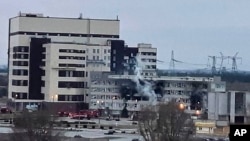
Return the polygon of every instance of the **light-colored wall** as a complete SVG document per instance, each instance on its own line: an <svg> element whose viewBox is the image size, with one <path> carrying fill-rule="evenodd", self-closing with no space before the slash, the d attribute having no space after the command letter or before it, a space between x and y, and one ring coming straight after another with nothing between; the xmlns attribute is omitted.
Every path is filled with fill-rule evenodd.
<svg viewBox="0 0 250 141"><path fill-rule="evenodd" d="M87 33L94 34L100 34L115 35L119 35L119 27L120 21L118 20L105 20L87 19L67 18L37 17L15 17L17 18L13 18L13 28L11 28L11 32L23 31L36 32L47 32L54 33L52 32L59 33L70 33L89 34ZM90 24L90 31L89 28L89 22Z"/></svg>
<svg viewBox="0 0 250 141"><path fill-rule="evenodd" d="M25 17L26 13L21 13L22 17L15 17L10 20L10 33L21 31L32 32L59 33L92 34L119 35L119 30L120 20L95 19L89 19L67 18L59 18L43 17L42 14L37 15L40 17ZM65 92L72 94L80 94L79 90L57 89L57 81L62 78L58 78L58 70L57 70L59 62L70 63L82 63L78 60L71 61L73 60L58 60L58 56L59 54L57 50L59 48L79 48L79 46L70 44L58 45L53 44L53 48L51 45L44 45L47 49L46 58L46 65L44 68L46 71L46 76L42 77L42 80L45 80L45 87L42 87L42 93L45 93L45 100L50 101L52 95ZM46 37L51 39L52 42L71 42L85 44L80 47L86 49L94 47L101 49L110 49L110 45L107 47L107 40L116 40L117 38L112 37L108 38L100 37L87 37L59 36L39 35L18 35L10 36L10 53L11 57L13 56L13 46L30 46L30 37L42 38ZM30 78L27 76L12 76L12 72L13 68L20 69L25 69L29 70L29 66L25 67L21 66L12 66L13 58L10 57L9 76L9 91L8 95L11 99L11 92L23 92L28 93L28 86L12 86L12 79L22 79L27 80ZM85 68L86 73L89 73L91 71L110 71L109 60L104 60L106 63L106 65L93 68ZM78 81L82 81L89 82L89 77L85 78L68 78ZM84 89L82 93L89 94L89 90ZM89 102L89 97L85 97L85 101ZM77 70L84 70L81 68L74 68ZM70 56L70 53L65 55ZM95 46L91 45L95 43ZM75 53L74 56L78 56ZM102 56L105 54L99 54ZM22 60L20 59L14 59L17 60ZM87 63L83 61L85 64Z"/></svg>
<svg viewBox="0 0 250 141"><path fill-rule="evenodd" d="M86 57L86 53L63 53L59 52L59 49L71 49L82 50L86 50L86 46L85 45L73 44L60 44L56 43L58 44L47 44L43 46L46 47L46 59L42 60L47 62L44 68L46 71L45 76L41 79L45 80L45 87L42 91L45 95L45 100L47 101L51 101L53 96L66 94L67 95L76 95L83 94L84 96L85 92L84 89L76 88L58 88L58 82L61 81L77 81L86 82L86 78L84 77L59 77L58 75L58 71L61 70L74 70L77 68L71 68L59 67L59 63L80 64L84 64L86 67L86 59L85 60L60 59L57 57L62 56L71 56ZM86 68L80 68L84 71L86 71ZM54 99L54 102L58 100Z"/></svg>

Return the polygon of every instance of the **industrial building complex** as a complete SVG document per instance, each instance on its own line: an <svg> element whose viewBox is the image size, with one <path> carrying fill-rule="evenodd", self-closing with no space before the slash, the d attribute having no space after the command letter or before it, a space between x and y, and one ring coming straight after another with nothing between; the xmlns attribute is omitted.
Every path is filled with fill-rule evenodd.
<svg viewBox="0 0 250 141"><path fill-rule="evenodd" d="M161 76L157 74L157 48L149 43L140 43L136 46L130 47L124 40L120 39L120 19L87 19L81 17L77 18L49 17L39 14L21 13L16 17L9 19L9 35L8 62L9 72L8 97L16 106L16 110L21 110L30 105L52 105L57 107L58 111L88 109L92 109L101 110L103 114L119 115L124 108L127 108L129 115L139 111L143 106L151 104L149 101L151 96L158 103L174 100L184 106L186 112L190 113L198 119L205 115L207 119L214 121L216 126L226 126L230 123L243 123L248 122L250 114L247 107L250 105L250 92L246 90L241 90L227 89L227 84L218 77L201 77L179 76Z"/></svg>

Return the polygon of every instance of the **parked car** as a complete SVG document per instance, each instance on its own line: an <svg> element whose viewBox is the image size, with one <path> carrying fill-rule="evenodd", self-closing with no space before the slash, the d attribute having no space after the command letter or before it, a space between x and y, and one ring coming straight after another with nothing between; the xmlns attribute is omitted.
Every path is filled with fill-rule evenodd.
<svg viewBox="0 0 250 141"><path fill-rule="evenodd" d="M107 135L111 135L115 133L115 131L114 130L110 130L106 133L103 134Z"/></svg>

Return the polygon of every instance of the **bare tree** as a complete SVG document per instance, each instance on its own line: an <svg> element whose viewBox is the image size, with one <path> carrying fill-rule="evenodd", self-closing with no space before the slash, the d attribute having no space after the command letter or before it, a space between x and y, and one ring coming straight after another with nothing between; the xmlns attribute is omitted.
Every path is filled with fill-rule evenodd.
<svg viewBox="0 0 250 141"><path fill-rule="evenodd" d="M11 136L11 140L16 141L54 141L58 140L58 135L52 135L52 129L53 131L52 124L50 114L46 111L39 111L33 112L23 111L23 113L19 115L14 118L14 123L15 127L13 128L13 132L14 132Z"/></svg>
<svg viewBox="0 0 250 141"><path fill-rule="evenodd" d="M161 104L156 108L148 107L143 109L139 117L139 129L141 134L144 138L147 141L185 141L189 139L189 137L193 130L193 124L191 119L189 115L184 112L184 109L180 109L178 104L175 102L170 102L166 104Z"/></svg>
<svg viewBox="0 0 250 141"><path fill-rule="evenodd" d="M145 141L156 141L157 139L157 131L156 133L157 125L157 111L152 107L148 107L150 106L146 107L142 108L142 109L139 115L138 120L138 125L140 133L143 137Z"/></svg>

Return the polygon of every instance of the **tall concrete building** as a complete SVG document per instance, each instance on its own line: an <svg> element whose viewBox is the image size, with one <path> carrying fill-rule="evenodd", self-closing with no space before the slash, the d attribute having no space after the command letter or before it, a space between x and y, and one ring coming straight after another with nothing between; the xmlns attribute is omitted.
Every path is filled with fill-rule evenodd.
<svg viewBox="0 0 250 141"><path fill-rule="evenodd" d="M208 119L213 120L215 120L218 126L228 126L230 122L232 124L236 123L238 124L249 123L250 119L250 92L249 85L250 84L237 82L238 83L229 83L226 92L221 92L209 93L208 100L209 98L208 109Z"/></svg>
<svg viewBox="0 0 250 141"><path fill-rule="evenodd" d="M110 71L111 65L111 47L110 40L119 40L119 27L120 21L117 19L85 19L81 17L75 18L48 17L41 14L33 14L21 13L16 17L14 17L9 20L9 33L8 62L9 72L8 97L17 103L17 107L21 109L25 107L28 104L38 104L42 102L61 103L59 107L63 108L62 104L72 108L82 103L88 103L89 97L89 93L88 89L90 77L89 73L92 71Z"/></svg>

